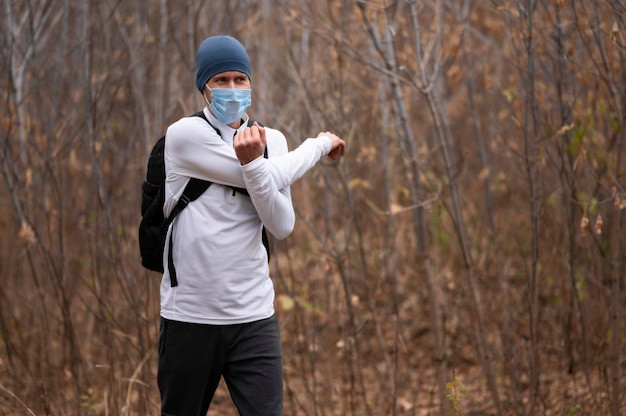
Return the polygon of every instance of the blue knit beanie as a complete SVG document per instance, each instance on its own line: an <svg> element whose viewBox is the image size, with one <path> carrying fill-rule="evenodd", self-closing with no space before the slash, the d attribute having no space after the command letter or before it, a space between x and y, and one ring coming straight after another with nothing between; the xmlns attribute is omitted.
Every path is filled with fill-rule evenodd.
<svg viewBox="0 0 626 416"><path fill-rule="evenodd" d="M197 74L196 85L199 91L202 92L207 81L213 76L219 73L227 71L238 71L246 74L251 81L251 72L249 58L246 50L240 42L231 36L221 35L210 37L204 40L197 51Z"/></svg>

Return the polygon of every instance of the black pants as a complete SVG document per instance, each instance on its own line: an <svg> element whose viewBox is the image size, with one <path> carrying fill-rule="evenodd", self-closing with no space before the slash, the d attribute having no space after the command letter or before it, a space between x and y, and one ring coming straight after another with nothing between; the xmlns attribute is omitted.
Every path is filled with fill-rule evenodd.
<svg viewBox="0 0 626 416"><path fill-rule="evenodd" d="M158 384L161 395L161 408L162 416L205 416L220 380L223 375L233 401L241 416L282 416L283 397L282 356L279 329L275 316L267 319L246 324L228 325L213 325L195 324L161 319L159 346Z"/></svg>

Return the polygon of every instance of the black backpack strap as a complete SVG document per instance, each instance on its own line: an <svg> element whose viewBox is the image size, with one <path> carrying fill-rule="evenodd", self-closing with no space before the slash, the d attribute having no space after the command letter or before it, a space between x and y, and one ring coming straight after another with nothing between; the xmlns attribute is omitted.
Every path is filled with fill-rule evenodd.
<svg viewBox="0 0 626 416"><path fill-rule="evenodd" d="M212 124L208 119L204 113L205 112L201 110L193 114L192 116L199 117L205 120L217 133L222 138L221 131Z"/></svg>
<svg viewBox="0 0 626 416"><path fill-rule="evenodd" d="M212 183L212 182L194 178L190 178L182 194L177 203L168 217L165 226L169 227L180 212L185 209L189 202L196 200L201 195L205 192ZM173 226L169 237L168 248L168 269L170 276L171 287L174 287L178 285L177 276L173 260L173 246L171 234L173 231Z"/></svg>
<svg viewBox="0 0 626 416"><path fill-rule="evenodd" d="M172 224L174 220L187 206L190 202L195 200L206 191L212 182L203 180L196 178L190 178L181 196L163 225L165 228L164 232L167 233L167 229ZM178 284L176 271L173 260L173 244L171 235L173 232L173 226L170 234L169 241L166 242L168 246L168 269L170 276L171 287L176 287ZM198 111L191 116L203 118L217 133L221 138L221 133L207 118L203 111Z"/></svg>

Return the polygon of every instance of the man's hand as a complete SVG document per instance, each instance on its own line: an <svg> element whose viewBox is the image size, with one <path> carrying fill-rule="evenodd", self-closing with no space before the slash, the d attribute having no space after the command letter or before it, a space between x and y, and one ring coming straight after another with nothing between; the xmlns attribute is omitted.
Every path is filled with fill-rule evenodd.
<svg viewBox="0 0 626 416"><path fill-rule="evenodd" d="M234 139L234 148L238 159L241 165L245 165L259 157L263 156L266 144L266 140L265 129L256 122L252 127L246 127L241 134L236 135Z"/></svg>
<svg viewBox="0 0 626 416"><path fill-rule="evenodd" d="M337 160L345 154L346 145L344 141L336 135L330 132L320 132L317 137L324 136L328 136L331 140L331 150L327 156L333 160Z"/></svg>

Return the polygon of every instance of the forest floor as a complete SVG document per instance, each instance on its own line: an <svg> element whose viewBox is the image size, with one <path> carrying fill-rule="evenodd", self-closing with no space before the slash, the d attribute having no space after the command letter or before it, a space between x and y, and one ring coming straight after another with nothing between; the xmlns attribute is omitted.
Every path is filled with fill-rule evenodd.
<svg viewBox="0 0 626 416"><path fill-rule="evenodd" d="M543 379L534 404L530 403L529 385L523 379L520 384L524 392L519 399L521 410L514 405L511 390L501 385L500 400L506 416L532 415L553 416L601 416L610 414L607 395L600 392L607 389L597 389L598 377L582 372L574 374L555 372ZM492 397L485 384L482 369L478 366L469 366L457 371L458 389L456 402L458 406L455 410L451 409L451 415L460 416L497 416ZM429 416L440 416L439 402L432 388L425 385L416 392L417 401L404 398L398 399L396 415ZM207 416L237 416L238 414L231 400L226 385L222 381ZM321 415L344 416L346 412L329 409L327 404L316 411L312 409L300 410L289 408L286 402L285 415L304 416ZM371 416L387 416L393 413L372 409ZM626 403L622 403L622 414L626 416ZM450 403L451 407L455 399L451 398Z"/></svg>

